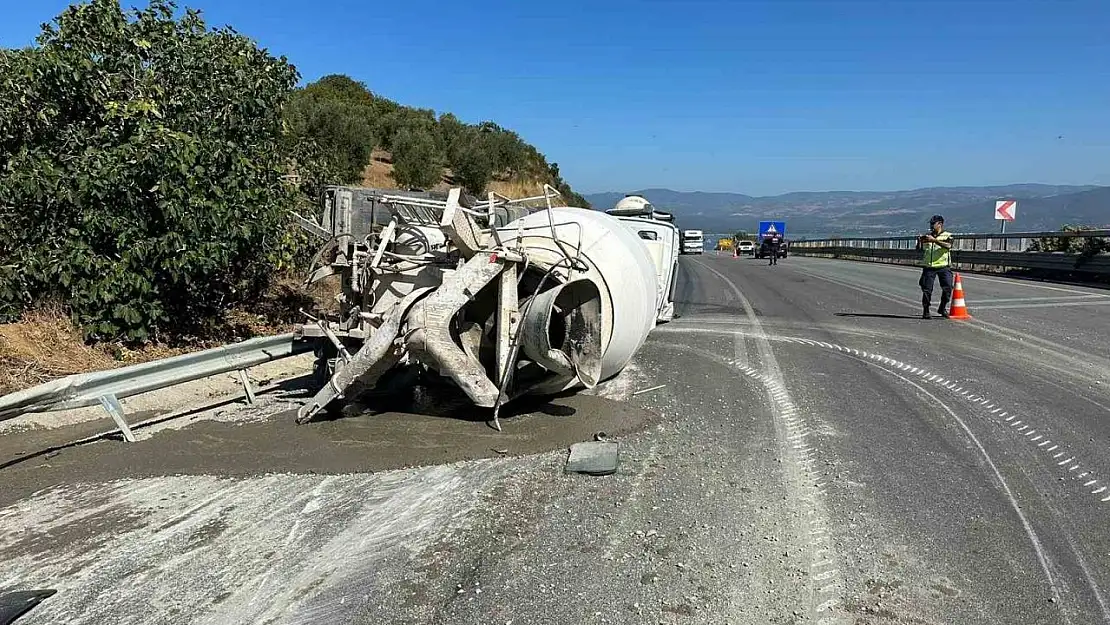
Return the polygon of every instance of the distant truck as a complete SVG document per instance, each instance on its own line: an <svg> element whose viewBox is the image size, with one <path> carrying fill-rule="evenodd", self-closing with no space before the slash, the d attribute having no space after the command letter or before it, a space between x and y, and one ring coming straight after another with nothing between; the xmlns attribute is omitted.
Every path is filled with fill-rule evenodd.
<svg viewBox="0 0 1110 625"><path fill-rule="evenodd" d="M682 254L702 254L704 251L704 234L702 230L695 230L691 229L682 231Z"/></svg>
<svg viewBox="0 0 1110 625"><path fill-rule="evenodd" d="M780 241L780 245L778 255L781 258L786 258L788 254L788 243L786 239L786 225L784 221L760 221L754 255L757 259L767 257L763 243L765 239L772 237L778 237Z"/></svg>

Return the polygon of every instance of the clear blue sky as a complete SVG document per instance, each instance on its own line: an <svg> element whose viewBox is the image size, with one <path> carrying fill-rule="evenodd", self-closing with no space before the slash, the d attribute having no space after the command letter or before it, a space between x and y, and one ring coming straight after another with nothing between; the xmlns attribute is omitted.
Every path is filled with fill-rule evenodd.
<svg viewBox="0 0 1110 625"><path fill-rule="evenodd" d="M796 190L875 190L1027 182L1110 185L1110 0L759 0L755 1L643 0L484 1L332 0L193 0L182 5L201 8L210 24L229 24L295 64L307 82L329 73L343 73L365 82L373 91L406 104L452 112L469 121L490 119L515 130L560 165L565 178L580 192L625 191L645 187L772 194ZM57 0L0 0L0 46L25 46L68 2ZM126 7L146 1L124 0Z"/></svg>

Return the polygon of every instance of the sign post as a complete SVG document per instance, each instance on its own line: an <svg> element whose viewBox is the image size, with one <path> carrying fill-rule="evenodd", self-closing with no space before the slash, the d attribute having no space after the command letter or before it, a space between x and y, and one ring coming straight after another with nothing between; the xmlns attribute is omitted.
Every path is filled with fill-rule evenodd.
<svg viewBox="0 0 1110 625"><path fill-rule="evenodd" d="M1006 229L1006 222L1015 220L1017 204L1015 200L996 200L994 219L1001 221L1001 233L1004 234Z"/></svg>

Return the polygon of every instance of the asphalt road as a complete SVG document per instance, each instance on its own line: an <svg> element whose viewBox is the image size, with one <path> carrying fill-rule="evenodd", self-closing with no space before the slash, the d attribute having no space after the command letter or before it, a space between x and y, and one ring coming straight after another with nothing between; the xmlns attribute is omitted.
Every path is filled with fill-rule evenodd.
<svg viewBox="0 0 1110 625"><path fill-rule="evenodd" d="M593 477L564 474L565 448L537 454L512 438L531 422L507 419L504 448L482 459L369 474L350 456L338 467L276 473L272 462L256 475L133 475L107 482L92 474L0 507L0 587L55 587L60 592L23 619L23 623L486 623L1073 624L1110 623L1110 318L1110 291L972 276L963 277L973 321L920 320L915 271L898 267L792 257L771 268L761 261L708 255L682 258L678 298L681 317L656 329L627 372L598 392L646 411L641 427L620 432L621 467L615 476ZM277 405L263 406L252 411L253 419L278 419ZM328 425L335 441L366 432Z"/></svg>

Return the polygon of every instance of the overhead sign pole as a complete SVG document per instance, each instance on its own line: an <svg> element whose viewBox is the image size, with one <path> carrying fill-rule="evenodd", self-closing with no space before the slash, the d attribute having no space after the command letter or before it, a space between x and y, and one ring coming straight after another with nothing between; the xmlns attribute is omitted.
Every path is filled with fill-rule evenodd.
<svg viewBox="0 0 1110 625"><path fill-rule="evenodd" d="M1006 222L1015 220L1017 204L1015 200L996 200L994 219L1001 221L1001 233L1005 234Z"/></svg>

